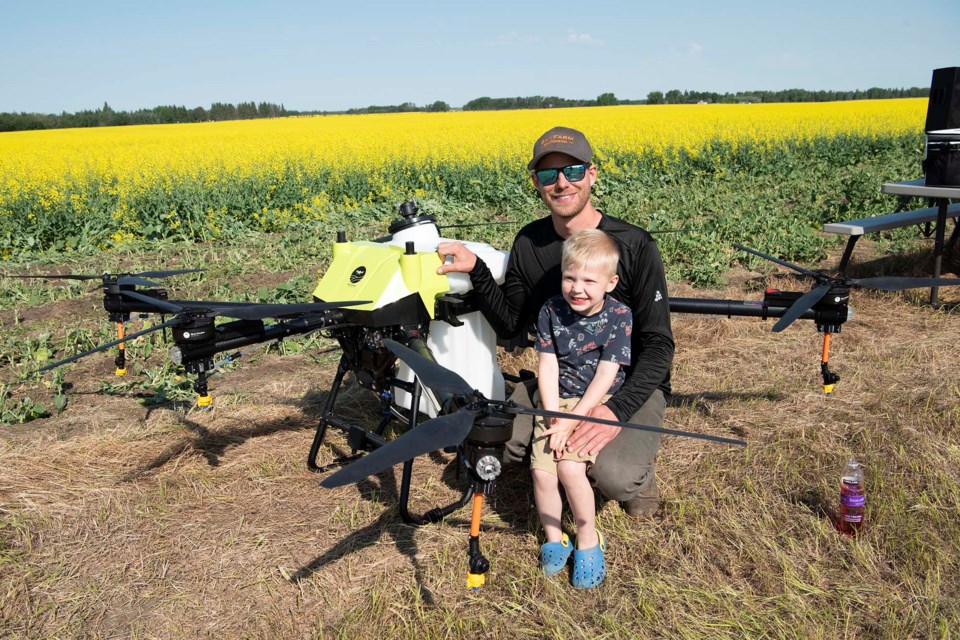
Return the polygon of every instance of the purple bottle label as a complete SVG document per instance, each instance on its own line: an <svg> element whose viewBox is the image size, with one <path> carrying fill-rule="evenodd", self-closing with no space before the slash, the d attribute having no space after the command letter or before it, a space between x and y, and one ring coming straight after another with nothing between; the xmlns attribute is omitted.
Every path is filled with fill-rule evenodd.
<svg viewBox="0 0 960 640"><path fill-rule="evenodd" d="M865 496L862 494L855 494L843 493L841 496L841 502L844 506L851 507L863 507L865 504Z"/></svg>

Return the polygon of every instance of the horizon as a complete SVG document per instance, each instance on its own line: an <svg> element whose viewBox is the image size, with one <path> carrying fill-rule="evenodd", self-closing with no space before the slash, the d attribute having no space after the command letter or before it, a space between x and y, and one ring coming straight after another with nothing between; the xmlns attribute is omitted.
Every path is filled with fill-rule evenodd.
<svg viewBox="0 0 960 640"><path fill-rule="evenodd" d="M229 103L218 100L206 105L168 104L136 107L132 109L116 109L107 102L95 107L88 107L72 112L10 112L0 111L0 113L59 116L63 113L74 114L85 112L99 112L107 105L112 111L132 113L139 111L147 111L161 107L182 108L189 110L200 108L209 111L214 104L231 104L236 107L239 103ZM420 110L433 103L420 104L409 101L403 101L387 105L383 104L355 106L340 110L289 109L282 103L269 100L256 99L258 100L243 100L242 103L255 104L265 103L283 107L291 115L343 115L352 110L360 110L371 107L394 107L410 103ZM870 89L893 90L906 90L925 87L870 87L866 89L836 90L823 90L827 91L866 91ZM742 94L746 96L756 93L782 90L772 90L755 88L750 90L723 92L716 92L721 95L726 94ZM620 96L616 96L620 104L607 106L638 106L623 103L628 102L646 101L647 97L639 98L624 98ZM857 98L862 100L873 99L915 99L919 96L864 98ZM554 97L566 100L595 100L597 97L587 98L567 98L563 96L540 96L544 97ZM581 108L577 105L559 105L561 106L541 107L546 109ZM509 99L517 96L477 96L477 98L484 97L489 97L495 100L500 99ZM464 105L449 105L449 111L462 111ZM791 87L792 90L809 91L813 93L820 90L808 90L801 87ZM849 100L839 100L835 102L846 102ZM518 96L523 98L536 96ZM689 91L699 91L693 88Z"/></svg>

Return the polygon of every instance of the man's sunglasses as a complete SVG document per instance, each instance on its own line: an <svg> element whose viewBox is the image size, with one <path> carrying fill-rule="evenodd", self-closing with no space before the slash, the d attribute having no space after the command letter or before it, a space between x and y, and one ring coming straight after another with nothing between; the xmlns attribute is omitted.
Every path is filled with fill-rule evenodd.
<svg viewBox="0 0 960 640"><path fill-rule="evenodd" d="M555 184L558 180L561 171L568 182L578 182L584 179L589 164L575 164L560 168L539 169L534 171L537 180L541 186L549 186Z"/></svg>

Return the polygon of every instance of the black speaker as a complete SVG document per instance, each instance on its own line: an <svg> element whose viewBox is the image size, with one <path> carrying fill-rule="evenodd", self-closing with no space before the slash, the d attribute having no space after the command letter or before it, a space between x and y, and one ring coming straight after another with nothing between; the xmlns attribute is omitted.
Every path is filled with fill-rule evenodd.
<svg viewBox="0 0 960 640"><path fill-rule="evenodd" d="M926 146L926 156L923 161L922 165L924 172L926 186L946 186L953 187L960 186L960 138L952 139L945 137L939 138L935 136L930 136Z"/></svg>
<svg viewBox="0 0 960 640"><path fill-rule="evenodd" d="M926 132L960 128L960 67L940 68L933 71L925 128Z"/></svg>

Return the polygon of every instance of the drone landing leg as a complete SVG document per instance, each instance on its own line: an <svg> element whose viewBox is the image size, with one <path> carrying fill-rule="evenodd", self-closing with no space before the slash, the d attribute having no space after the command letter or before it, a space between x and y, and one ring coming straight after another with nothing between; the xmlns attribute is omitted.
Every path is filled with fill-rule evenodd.
<svg viewBox="0 0 960 640"><path fill-rule="evenodd" d="M401 482L399 511L402 519L405 523L417 526L439 522L448 515L466 505L475 494L476 489L472 484L465 489L460 499L444 507L439 507L429 510L422 517L411 513L408 508L409 492L412 475L412 466L413 460L407 460L404 464Z"/></svg>
<svg viewBox="0 0 960 640"><path fill-rule="evenodd" d="M408 507L412 474L413 458L404 462L401 479L399 502L399 511L402 519L405 523L417 526L425 524L438 522L451 513L463 507L474 494L475 488L472 482L464 492L460 499L444 507L440 507L429 510L422 516L418 516L410 512ZM409 420L409 425L411 429L415 427L418 419L419 405L422 392L422 386L418 377L416 378L413 387Z"/></svg>
<svg viewBox="0 0 960 640"><path fill-rule="evenodd" d="M320 470L316 460L321 445L325 435L325 432L330 420L330 415L332 411L344 377L349 368L346 355L342 355L336 374L332 384L330 393L325 404L308 456L307 463L309 469L315 472Z"/></svg>

